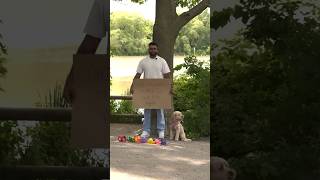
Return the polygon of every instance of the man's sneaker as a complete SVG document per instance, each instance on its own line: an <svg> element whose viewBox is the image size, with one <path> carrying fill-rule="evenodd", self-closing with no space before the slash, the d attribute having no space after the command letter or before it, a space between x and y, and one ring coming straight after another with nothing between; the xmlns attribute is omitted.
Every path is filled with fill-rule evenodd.
<svg viewBox="0 0 320 180"><path fill-rule="evenodd" d="M163 131L159 131L159 137L160 139L164 139L164 131L162 130Z"/></svg>
<svg viewBox="0 0 320 180"><path fill-rule="evenodd" d="M148 138L150 136L149 132L145 131L143 131L141 135L142 138Z"/></svg>

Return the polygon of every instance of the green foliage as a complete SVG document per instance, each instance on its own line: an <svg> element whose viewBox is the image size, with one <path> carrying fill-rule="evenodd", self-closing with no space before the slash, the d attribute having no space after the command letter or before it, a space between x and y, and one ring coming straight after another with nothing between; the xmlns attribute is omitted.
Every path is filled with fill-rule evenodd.
<svg viewBox="0 0 320 180"><path fill-rule="evenodd" d="M186 7L191 8L198 4L201 1L199 0L177 0L176 3L176 5L183 8ZM145 3L148 0L130 0L133 2L141 4ZM118 0L120 1L122 0Z"/></svg>
<svg viewBox="0 0 320 180"><path fill-rule="evenodd" d="M137 3L142 4L148 0L130 0L133 2ZM120 1L122 0L118 0Z"/></svg>
<svg viewBox="0 0 320 180"><path fill-rule="evenodd" d="M187 8L191 8L197 5L201 0L177 0L176 3L177 1L177 6L184 8L187 7Z"/></svg>
<svg viewBox="0 0 320 180"><path fill-rule="evenodd" d="M133 106L132 101L126 100L121 100L117 102L117 106L118 106L115 112L115 113L120 114L133 114L137 113L137 110L133 108Z"/></svg>
<svg viewBox="0 0 320 180"><path fill-rule="evenodd" d="M93 153L93 151L88 149L82 150L71 147L70 138L70 129L71 131L70 123L58 122L41 122L37 123L35 127L29 127L28 126L26 136L32 140L27 142L25 151L21 158L21 163L25 164L40 165L47 165L82 166L103 166L103 160L99 159ZM47 94L42 102L37 103L37 107L52 108L65 108L69 106L64 100L62 96L62 85L56 84L52 91L51 89Z"/></svg>
<svg viewBox="0 0 320 180"><path fill-rule="evenodd" d="M115 100L110 100L110 111L111 113L115 113L116 112L117 104Z"/></svg>
<svg viewBox="0 0 320 180"><path fill-rule="evenodd" d="M197 60L195 56L190 56L185 58L185 64L177 65L174 70L179 70L182 68L186 68L186 74L178 77L174 80L174 104L175 110L183 111L185 116L184 127L186 131L188 137L194 138L203 137L208 137L210 132L210 97L209 87L210 79L210 70L208 66L202 62Z"/></svg>
<svg viewBox="0 0 320 180"><path fill-rule="evenodd" d="M117 13L111 13L110 35L111 41L110 39L112 45L111 48L112 55L129 55L127 56L135 55L139 55L146 54L147 46L150 41L151 43L152 35L152 22L145 19L141 16L137 14L119 12Z"/></svg>
<svg viewBox="0 0 320 180"><path fill-rule="evenodd" d="M318 50L320 37L318 8L296 1L242 1L240 7L241 11L240 15L246 27L242 32L242 36L230 41L223 41L214 49L217 53L213 58L211 76L212 100L213 104L211 113L213 121L212 126L214 130L212 135L213 153L228 159L237 171L239 180L257 179L266 180L289 179L294 180L317 179L319 175L318 167L320 166L320 126L319 122L320 116L318 109L320 109L320 63L319 59L320 55ZM301 16L295 16L300 12Z"/></svg>
<svg viewBox="0 0 320 180"><path fill-rule="evenodd" d="M34 165L51 165L88 166L90 165L89 161L91 157L90 156L90 150L76 150L70 146L70 126L64 123L58 122L42 122L33 127L28 129L27 134L33 139L28 146L22 159L22 163L26 163Z"/></svg>
<svg viewBox="0 0 320 180"><path fill-rule="evenodd" d="M223 27L229 23L230 21L230 19L234 12L234 9L232 8L224 8L223 10L219 11L213 11L210 20L210 27L214 29L219 29L217 28Z"/></svg>
<svg viewBox="0 0 320 180"><path fill-rule="evenodd" d="M17 122L9 121L5 121L7 122L1 122L0 125L0 164L4 165L9 164L15 164L18 162L18 158L21 153L21 147L20 145L23 141L22 135L22 131L18 128L17 127Z"/></svg>
<svg viewBox="0 0 320 180"><path fill-rule="evenodd" d="M134 108L131 100L117 100L119 101L115 101L114 107L115 105L114 112L114 113L119 114L138 114L138 113L137 109ZM130 91L128 90L123 94L126 95L130 95Z"/></svg>
<svg viewBox="0 0 320 180"><path fill-rule="evenodd" d="M47 96L46 94L43 100L41 96L39 93L39 97L40 101L34 104L38 107L49 107L54 108L52 107L66 108L70 106L63 97L63 93L62 91L63 87L59 84L57 82L53 89L51 89L49 90Z"/></svg>
<svg viewBox="0 0 320 180"><path fill-rule="evenodd" d="M153 26L152 22L139 15L130 13L117 12L111 14L111 37L111 52L112 56L126 56L141 55L145 55L147 51L147 47L148 43L152 41L152 30ZM177 38L175 46L175 53L181 55L186 55L196 53L193 55L208 55L210 50L209 51L210 38L209 19L209 15L208 11L204 11L204 12L195 18L186 25L180 32Z"/></svg>
<svg viewBox="0 0 320 180"><path fill-rule="evenodd" d="M176 40L175 47L175 53L178 54L189 55L187 54L202 55L206 55L210 54L210 22L209 17L210 19L209 13L208 11L204 11L203 13L196 17L183 27L180 32Z"/></svg>
<svg viewBox="0 0 320 180"><path fill-rule="evenodd" d="M16 127L18 126L17 122L9 121L5 122L0 122L0 164L12 164L17 163L17 160L21 152L21 148L19 145L23 142L22 135L22 131L18 128ZM2 56L7 54L7 48L4 44L2 40L2 36L0 33L0 78L4 77L6 75L7 71L3 64L5 64L4 63L6 59ZM4 91L3 90L0 86L0 91ZM1 25L2 21L0 18L0 23Z"/></svg>

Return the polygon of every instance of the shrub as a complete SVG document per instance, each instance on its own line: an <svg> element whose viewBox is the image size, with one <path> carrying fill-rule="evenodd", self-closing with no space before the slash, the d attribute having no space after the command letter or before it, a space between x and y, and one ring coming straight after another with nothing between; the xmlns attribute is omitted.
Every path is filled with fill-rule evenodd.
<svg viewBox="0 0 320 180"><path fill-rule="evenodd" d="M186 69L186 73L174 79L174 109L184 112L185 116L184 127L186 132L188 136L192 138L207 137L210 135L210 91L209 87L210 79L210 70L208 66L202 61L198 61L195 56L189 56L185 58L185 63L177 66L173 69L178 70L184 68Z"/></svg>

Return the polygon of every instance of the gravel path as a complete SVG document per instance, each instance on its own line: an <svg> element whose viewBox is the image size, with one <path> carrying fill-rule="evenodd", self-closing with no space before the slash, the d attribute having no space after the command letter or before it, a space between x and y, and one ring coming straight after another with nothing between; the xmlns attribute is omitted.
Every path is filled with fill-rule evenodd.
<svg viewBox="0 0 320 180"><path fill-rule="evenodd" d="M209 171L210 167L210 162L209 158L210 146L209 140L204 140L188 142L180 142L169 141L168 145L164 146L146 144L124 143L118 142L116 138L119 134L132 135L134 131L140 128L140 125L118 124L111 124L111 151L110 155L111 169L111 179L114 180L126 179L135 180L160 180L164 179L175 180L209 180L210 175Z"/></svg>

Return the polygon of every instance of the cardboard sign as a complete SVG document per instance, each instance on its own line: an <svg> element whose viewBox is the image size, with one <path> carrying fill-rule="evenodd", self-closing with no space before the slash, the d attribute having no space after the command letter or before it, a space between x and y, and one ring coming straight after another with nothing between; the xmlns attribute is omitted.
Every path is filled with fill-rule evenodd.
<svg viewBox="0 0 320 180"><path fill-rule="evenodd" d="M110 90L109 65L108 67L109 57L106 55L74 55L73 69L74 99L72 105L71 137L71 145L78 148L109 148L109 115L109 95Z"/></svg>
<svg viewBox="0 0 320 180"><path fill-rule="evenodd" d="M171 87L171 80L167 79L134 79L133 86L134 90L133 97L133 104L135 108L156 109L171 109L172 107L172 99L170 91Z"/></svg>

